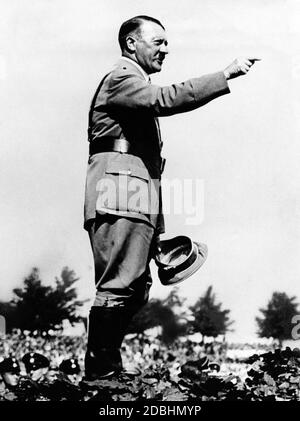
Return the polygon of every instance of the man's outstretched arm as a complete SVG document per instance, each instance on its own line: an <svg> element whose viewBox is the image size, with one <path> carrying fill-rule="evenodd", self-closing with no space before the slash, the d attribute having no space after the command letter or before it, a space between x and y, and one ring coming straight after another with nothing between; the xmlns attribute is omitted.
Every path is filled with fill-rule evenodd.
<svg viewBox="0 0 300 421"><path fill-rule="evenodd" d="M133 73L129 74L121 69L112 73L107 94L107 105L115 108L144 109L152 110L154 115L159 116L167 116L193 110L200 107L214 99L230 92L227 81L228 80L246 73L252 65L250 61L255 59L237 59L223 71L222 71L196 78L190 79L184 82L165 87L161 87L148 84L145 80Z"/></svg>

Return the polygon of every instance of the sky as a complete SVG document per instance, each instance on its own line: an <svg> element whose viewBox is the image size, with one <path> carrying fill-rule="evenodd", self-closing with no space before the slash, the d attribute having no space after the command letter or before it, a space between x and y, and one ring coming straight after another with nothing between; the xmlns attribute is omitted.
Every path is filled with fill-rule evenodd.
<svg viewBox="0 0 300 421"><path fill-rule="evenodd" d="M166 233L163 239L179 235L187 235L208 245L209 251L207 262L198 272L179 286L179 292L191 304L212 284L218 301L231 311L235 331L230 336L242 342L254 337L256 331L255 318L276 290L300 297L300 169L299 120L300 42L300 8L296 0L208 0L164 1L126 0L1 0L0 71L0 213L2 221L0 235L0 301L12 298L12 289L20 285L33 266L38 266L44 283L51 283L64 266L69 266L79 276L78 287L80 297L92 299L93 295L93 261L87 233L83 229L83 201L88 152L86 131L89 105L98 83L120 57L117 34L122 21L139 14L148 14L162 21L167 31L170 53L164 63L162 72L152 76L152 82L162 86L222 70L238 56L256 56L262 58L247 75L229 82L230 93L193 112L160 119L164 147L163 154L167 159L164 177L168 180L201 180L203 218L195 225L188 224L188 214L166 214ZM152 265L153 279L152 297L166 297L171 288L162 286L157 278L155 265Z"/></svg>

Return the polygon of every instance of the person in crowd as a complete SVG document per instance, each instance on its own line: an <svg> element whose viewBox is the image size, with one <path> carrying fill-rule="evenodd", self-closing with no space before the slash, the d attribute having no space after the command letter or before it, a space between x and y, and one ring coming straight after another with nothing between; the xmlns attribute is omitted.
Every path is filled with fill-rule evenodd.
<svg viewBox="0 0 300 421"><path fill-rule="evenodd" d="M68 359L64 359L59 366L59 371L65 375L68 380L75 384L78 384L81 379L81 369L77 358L70 358Z"/></svg>
<svg viewBox="0 0 300 421"><path fill-rule="evenodd" d="M27 353L23 356L22 361L25 367L27 374L31 379L32 380L37 382L42 380L45 376L48 371L49 365L50 367L50 362L48 358L41 354L36 352L31 352Z"/></svg>
<svg viewBox="0 0 300 421"><path fill-rule="evenodd" d="M19 363L15 357L4 358L0 363L0 374L5 387L9 389L14 389L18 384L20 376L20 371L21 371Z"/></svg>

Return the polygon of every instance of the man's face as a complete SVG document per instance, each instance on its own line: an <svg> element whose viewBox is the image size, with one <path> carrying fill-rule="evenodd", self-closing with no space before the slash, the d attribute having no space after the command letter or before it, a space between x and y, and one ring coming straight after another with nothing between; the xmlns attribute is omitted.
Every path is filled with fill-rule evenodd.
<svg viewBox="0 0 300 421"><path fill-rule="evenodd" d="M78 384L81 379L81 376L78 374L67 374L67 377L72 383L77 384Z"/></svg>
<svg viewBox="0 0 300 421"><path fill-rule="evenodd" d="M13 386L13 387L17 386L17 385L19 381L19 374L17 373L11 372L13 373L7 372L5 373L3 373L2 376L4 381L7 386Z"/></svg>
<svg viewBox="0 0 300 421"><path fill-rule="evenodd" d="M45 375L45 379L50 382L52 382L56 380L57 378L57 371L53 369L49 369L47 373Z"/></svg>
<svg viewBox="0 0 300 421"><path fill-rule="evenodd" d="M30 376L33 381L37 381L44 377L48 371L48 368L39 368L41 369L31 370L30 375Z"/></svg>
<svg viewBox="0 0 300 421"><path fill-rule="evenodd" d="M168 44L165 31L161 26L153 22L145 21L142 25L140 29L140 35L136 37L136 49L135 53L137 61L144 70L149 74L161 71L162 65L168 50L167 46Z"/></svg>

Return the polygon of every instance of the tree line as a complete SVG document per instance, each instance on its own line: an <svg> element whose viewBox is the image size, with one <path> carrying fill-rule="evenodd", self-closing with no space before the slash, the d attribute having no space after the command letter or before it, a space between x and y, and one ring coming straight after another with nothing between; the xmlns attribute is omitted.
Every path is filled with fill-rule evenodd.
<svg viewBox="0 0 300 421"><path fill-rule="evenodd" d="M23 330L45 332L51 330L60 330L66 319L73 325L79 322L86 322L86 318L80 315L80 309L87 300L79 300L75 284L79 280L74 271L64 266L59 277L55 277L55 286L44 285L40 277L40 272L38 268L33 268L31 272L24 280L20 287L13 290L13 298L8 302L0 302L0 315L5 316L7 333L16 328ZM174 287L165 299L152 298L134 318L129 328L130 333L141 333L150 328L161 326L162 331L161 335L164 342L169 343L179 336L200 332L203 338L223 335L232 330L233 321L230 317L230 309L223 309L222 303L218 302L211 286L201 295L192 306L185 305L186 299L179 295L178 288ZM266 307L259 310L260 314L256 319L258 337L274 338L281 344L283 340L293 339L294 319L298 314L296 297L289 297L285 292L274 292Z"/></svg>

